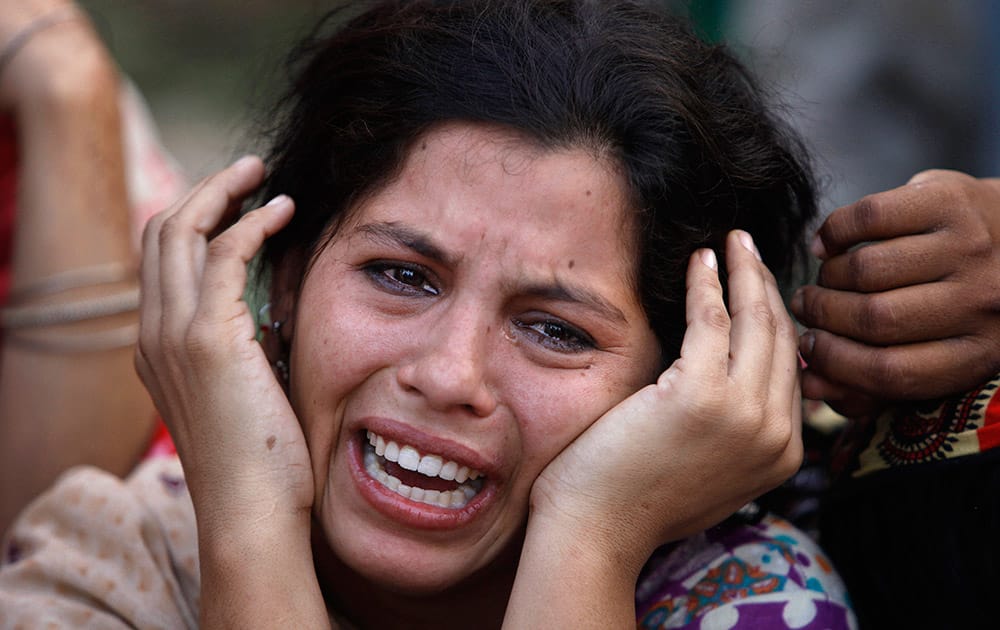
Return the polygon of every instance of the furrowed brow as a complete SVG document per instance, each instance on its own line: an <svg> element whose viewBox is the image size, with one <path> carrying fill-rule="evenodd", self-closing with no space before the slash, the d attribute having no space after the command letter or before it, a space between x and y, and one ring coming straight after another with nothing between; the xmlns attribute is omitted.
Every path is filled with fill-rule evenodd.
<svg viewBox="0 0 1000 630"><path fill-rule="evenodd" d="M550 284L530 284L520 288L519 293L524 295L558 301L582 304L598 313L605 318L623 324L627 324L627 318L621 310L603 297L582 287L567 285L557 282Z"/></svg>
<svg viewBox="0 0 1000 630"><path fill-rule="evenodd" d="M422 256L449 265L453 265L457 262L455 258L451 256L438 247L428 235L410 227L393 222L363 224L355 231L362 234L371 241L390 246L397 246L412 250Z"/></svg>

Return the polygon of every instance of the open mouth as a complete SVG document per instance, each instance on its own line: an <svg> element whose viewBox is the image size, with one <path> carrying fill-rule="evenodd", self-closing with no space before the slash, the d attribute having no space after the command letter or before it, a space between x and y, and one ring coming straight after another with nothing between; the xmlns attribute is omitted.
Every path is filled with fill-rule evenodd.
<svg viewBox="0 0 1000 630"><path fill-rule="evenodd" d="M371 431L366 431L366 440L363 444L363 457L364 467L368 475L393 492L410 500L438 507L454 509L462 508L482 489L484 477L479 471L432 453L421 454L416 448L390 441Z"/></svg>

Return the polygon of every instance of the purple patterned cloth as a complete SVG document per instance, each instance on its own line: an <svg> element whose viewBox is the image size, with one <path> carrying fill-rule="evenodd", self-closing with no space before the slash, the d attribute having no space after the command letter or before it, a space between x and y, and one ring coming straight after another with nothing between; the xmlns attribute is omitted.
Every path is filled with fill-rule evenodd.
<svg viewBox="0 0 1000 630"><path fill-rule="evenodd" d="M639 628L679 628L704 630L777 629L787 628L835 630L858 627L844 585L827 558L811 539L786 521L768 514L756 524L729 522L659 550L651 559L640 578L635 595Z"/></svg>

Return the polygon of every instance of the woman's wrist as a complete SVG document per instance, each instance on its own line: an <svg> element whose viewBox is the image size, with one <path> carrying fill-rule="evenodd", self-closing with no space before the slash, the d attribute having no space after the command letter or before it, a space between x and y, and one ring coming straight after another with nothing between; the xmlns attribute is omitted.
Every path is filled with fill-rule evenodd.
<svg viewBox="0 0 1000 630"><path fill-rule="evenodd" d="M229 627L289 627L318 628L329 627L329 620L313 565L310 532L310 517L307 512L302 514L278 514L255 520L233 519L223 528L218 517L210 524L199 513L198 525L201 584L201 618L203 627L209 628L222 625Z"/></svg>
<svg viewBox="0 0 1000 630"><path fill-rule="evenodd" d="M528 524L514 587L504 620L504 627L561 627L592 628L629 627L635 625L634 590L639 572L648 555L645 551L631 549L606 531L596 531L581 524L579 520L537 515L533 515Z"/></svg>

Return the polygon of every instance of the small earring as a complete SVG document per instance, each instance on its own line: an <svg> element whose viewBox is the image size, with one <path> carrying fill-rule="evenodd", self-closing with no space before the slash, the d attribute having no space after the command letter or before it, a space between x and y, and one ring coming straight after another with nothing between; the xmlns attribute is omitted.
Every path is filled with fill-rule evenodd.
<svg viewBox="0 0 1000 630"><path fill-rule="evenodd" d="M282 382L287 384L289 381L289 368L287 363L284 359L280 359L273 363L274 372Z"/></svg>
<svg viewBox="0 0 1000 630"><path fill-rule="evenodd" d="M284 324L283 320L271 321L271 303L265 303L259 310L257 320L261 334L269 334L278 335L281 329Z"/></svg>
<svg viewBox="0 0 1000 630"><path fill-rule="evenodd" d="M257 319L261 336L262 335L272 334L282 346L280 334L283 324L282 320L271 321L271 305L268 301L258 311L258 315ZM277 377L286 385L289 381L289 369L287 361L283 358L276 361L272 364L273 370Z"/></svg>

